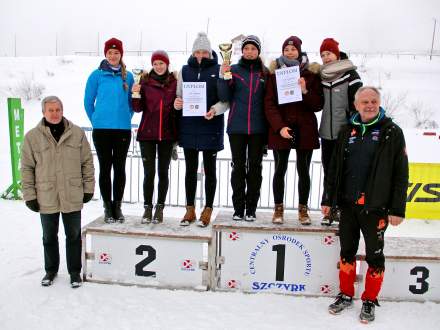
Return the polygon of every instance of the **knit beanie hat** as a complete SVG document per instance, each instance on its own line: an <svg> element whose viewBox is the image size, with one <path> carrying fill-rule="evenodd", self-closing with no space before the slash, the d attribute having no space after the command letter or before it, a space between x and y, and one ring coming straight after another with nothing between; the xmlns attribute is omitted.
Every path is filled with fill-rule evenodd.
<svg viewBox="0 0 440 330"><path fill-rule="evenodd" d="M320 47L320 53L322 53L324 51L328 51L334 54L335 54L338 59L340 58L340 51L338 46L339 44L337 41L332 38L328 38L324 39Z"/></svg>
<svg viewBox="0 0 440 330"><path fill-rule="evenodd" d="M205 32L199 32L193 44L192 50L192 54L193 53L198 50L205 50L209 52L211 54L212 51L210 42Z"/></svg>
<svg viewBox="0 0 440 330"><path fill-rule="evenodd" d="M301 47L302 43L301 39L296 36L289 36L284 42L282 46L282 52L284 52L284 48L288 45L292 45L297 49L299 54L301 54Z"/></svg>
<svg viewBox="0 0 440 330"><path fill-rule="evenodd" d="M163 61L168 67L169 65L169 57L167 53L163 50L157 50L153 52L151 58L151 63L152 65L154 61L159 60Z"/></svg>
<svg viewBox="0 0 440 330"><path fill-rule="evenodd" d="M115 38L111 38L105 42L104 51L104 55L106 55L107 51L110 49L118 49L121 54L121 58L123 55L123 45L121 40Z"/></svg>
<svg viewBox="0 0 440 330"><path fill-rule="evenodd" d="M243 51L243 49L247 44L251 44L255 46L258 50L258 54L262 53L261 52L261 44L260 40L257 36L253 35L250 35L246 37L242 42L241 50Z"/></svg>

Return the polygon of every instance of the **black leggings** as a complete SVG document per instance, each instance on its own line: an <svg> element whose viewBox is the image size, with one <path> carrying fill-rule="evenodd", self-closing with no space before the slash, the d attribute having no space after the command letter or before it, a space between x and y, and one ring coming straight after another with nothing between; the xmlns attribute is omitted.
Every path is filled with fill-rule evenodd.
<svg viewBox="0 0 440 330"><path fill-rule="evenodd" d="M310 176L309 172L313 150L300 150L296 149L296 167L298 174L298 182L299 204L307 205L310 191ZM288 165L288 161L290 152L290 148L286 150L273 150L275 162L275 171L273 179L273 186L274 200L275 204L283 204L284 196L285 181L284 180Z"/></svg>
<svg viewBox="0 0 440 330"><path fill-rule="evenodd" d="M243 134L229 134L230 148L231 146L232 162L231 184L233 192L232 198L234 210L242 214L246 208L251 213L255 212L260 195L260 191L262 180L262 162L263 154L266 138L264 134L255 134L251 135Z"/></svg>
<svg viewBox="0 0 440 330"><path fill-rule="evenodd" d="M164 204L168 189L169 181L168 173L173 145L173 141L139 141L140 149L143 163L144 171L143 191L144 195L144 205L152 205L152 201L154 188L154 182L156 170L156 150L157 148L158 162L158 187L157 204Z"/></svg>
<svg viewBox="0 0 440 330"><path fill-rule="evenodd" d="M187 205L190 206L194 206L196 190L197 188L197 176L198 164L199 150L191 149L184 149L186 170L185 177L185 185ZM217 182L216 173L216 165L217 151L213 150L203 150L203 162L205 178L205 191L206 199L205 206L212 207L213 205Z"/></svg>
<svg viewBox="0 0 440 330"><path fill-rule="evenodd" d="M321 139L321 157L324 175L324 179L323 186L324 187L323 196L325 193L325 187L327 187L328 173L334 148L335 148L337 140L333 140Z"/></svg>
<svg viewBox="0 0 440 330"><path fill-rule="evenodd" d="M131 130L109 129L93 129L92 136L98 158L100 170L99 175L99 184L100 190L103 200L107 202L112 200L111 195L112 187L111 172L113 166L113 199L116 201L122 201L126 179L125 169L126 159L131 139Z"/></svg>

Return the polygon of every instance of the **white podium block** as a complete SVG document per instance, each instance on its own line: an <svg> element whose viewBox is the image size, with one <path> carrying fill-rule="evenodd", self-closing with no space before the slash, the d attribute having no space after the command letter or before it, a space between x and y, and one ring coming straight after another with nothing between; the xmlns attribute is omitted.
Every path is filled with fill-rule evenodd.
<svg viewBox="0 0 440 330"><path fill-rule="evenodd" d="M140 224L140 217L127 216L124 224L104 224L102 217L92 222L83 228L83 276L86 281L171 288L189 288L197 290L207 290L209 283L208 247L211 241L211 230L207 228L189 227L180 227L178 219L165 219L163 224ZM90 241L90 250L87 249Z"/></svg>
<svg viewBox="0 0 440 330"><path fill-rule="evenodd" d="M296 213L286 213L284 225L275 225L271 224L272 212L257 212L257 221L250 223L243 221L237 222L232 220L232 212L220 212L212 226L216 236L216 271L213 289L220 290L239 290L247 292L271 292L289 294L312 295L336 295L339 291L337 264L339 260L339 241L336 228L321 226L317 215L312 220L312 226L302 226L298 222Z"/></svg>
<svg viewBox="0 0 440 330"><path fill-rule="evenodd" d="M384 250L385 258L385 269L384 280L381 291L379 295L379 299L386 300L409 301L433 301L440 302L440 240L431 238L385 237L385 246ZM357 257L362 261L359 272L363 279L359 287L364 288L365 276L368 266L365 260L364 247L362 244L359 251L363 253Z"/></svg>

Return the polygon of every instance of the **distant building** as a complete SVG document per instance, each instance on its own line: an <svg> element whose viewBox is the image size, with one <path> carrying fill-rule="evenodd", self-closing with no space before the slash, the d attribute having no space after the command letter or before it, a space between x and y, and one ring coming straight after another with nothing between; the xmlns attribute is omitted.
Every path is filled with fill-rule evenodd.
<svg viewBox="0 0 440 330"><path fill-rule="evenodd" d="M233 55L241 55L241 48L242 42L246 37L245 35L241 34L231 39L232 45L233 43L232 51L233 49Z"/></svg>

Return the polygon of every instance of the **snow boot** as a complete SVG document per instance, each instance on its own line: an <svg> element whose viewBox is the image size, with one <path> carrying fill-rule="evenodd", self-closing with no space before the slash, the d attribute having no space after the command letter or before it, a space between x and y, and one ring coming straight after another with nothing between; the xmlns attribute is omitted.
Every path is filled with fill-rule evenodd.
<svg viewBox="0 0 440 330"><path fill-rule="evenodd" d="M125 220L125 218L123 214L122 215L121 205L121 201L114 201L113 204L113 215L115 222L118 222L123 223Z"/></svg>
<svg viewBox="0 0 440 330"><path fill-rule="evenodd" d="M142 216L141 223L144 224L148 224L152 222L152 214L153 206L151 205L144 205L144 212Z"/></svg>
<svg viewBox="0 0 440 330"><path fill-rule="evenodd" d="M183 218L180 223L180 226L188 226L196 220L196 217L195 206L186 206L186 212Z"/></svg>
<svg viewBox="0 0 440 330"><path fill-rule="evenodd" d="M41 285L44 286L48 286L52 285L52 284L54 280L57 275L57 273L53 273L47 272L41 281Z"/></svg>
<svg viewBox="0 0 440 330"><path fill-rule="evenodd" d="M163 214L164 204L156 204L155 210L152 223L153 222L155 224L162 223L163 221Z"/></svg>
<svg viewBox="0 0 440 330"><path fill-rule="evenodd" d="M339 293L333 303L329 305L328 309L329 313L335 315L339 314L345 309L351 308L353 305L353 300L351 296L348 296L342 293Z"/></svg>
<svg viewBox="0 0 440 330"><path fill-rule="evenodd" d="M114 223L113 213L112 208L112 202L110 201L105 201L103 202L104 212L104 222L107 223Z"/></svg>

